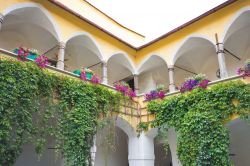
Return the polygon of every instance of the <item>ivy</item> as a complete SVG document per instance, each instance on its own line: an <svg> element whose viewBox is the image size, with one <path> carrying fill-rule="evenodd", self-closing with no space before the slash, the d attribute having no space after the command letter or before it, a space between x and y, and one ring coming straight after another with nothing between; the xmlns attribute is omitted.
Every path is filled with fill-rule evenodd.
<svg viewBox="0 0 250 166"><path fill-rule="evenodd" d="M11 59L0 59L0 165L13 165L22 151L23 145L28 142L32 142L36 146L35 151L41 155L46 146L48 137L52 137L55 141L55 147L57 151L64 159L67 165L78 166L82 165L86 166L91 164L90 149L93 143L93 137L96 133L98 121L100 114L104 115L111 111L118 111L121 98L121 95L99 85L94 85L83 81L49 72L48 70L42 70L32 62L21 62Z"/></svg>
<svg viewBox="0 0 250 166"><path fill-rule="evenodd" d="M151 101L148 106L148 112L155 112L156 118L152 124L156 127L165 126L174 127L178 134L177 152L182 165L196 166L198 165L203 166L207 165L208 166L212 165L217 166L225 165L226 166L231 165L229 157L229 134L227 129L224 125L225 122L229 121L231 116L236 114L244 119L248 118L250 111L250 86L238 80L224 83L220 83L207 89L196 88L190 92L178 95L168 98L161 102Z"/></svg>

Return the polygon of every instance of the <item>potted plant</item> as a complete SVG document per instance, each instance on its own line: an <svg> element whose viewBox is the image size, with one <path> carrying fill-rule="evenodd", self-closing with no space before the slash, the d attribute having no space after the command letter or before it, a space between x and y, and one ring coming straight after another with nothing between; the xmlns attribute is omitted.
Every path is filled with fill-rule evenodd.
<svg viewBox="0 0 250 166"><path fill-rule="evenodd" d="M193 90L195 88L200 87L204 89L207 87L209 80L207 80L205 74L197 74L191 77L188 77L181 87L180 90L181 93L185 93L184 92Z"/></svg>
<svg viewBox="0 0 250 166"><path fill-rule="evenodd" d="M166 89L164 85L163 84L159 84L156 88L156 90L152 90L148 93L145 94L144 97L146 101L148 101L159 98L162 99L165 97L165 93Z"/></svg>
<svg viewBox="0 0 250 166"><path fill-rule="evenodd" d="M24 47L19 47L15 49L14 50L13 52L17 54L18 54L19 59L22 60L26 59L27 58L33 60L35 60L39 55L37 50L35 49L31 49Z"/></svg>
<svg viewBox="0 0 250 166"><path fill-rule="evenodd" d="M136 95L135 91L132 90L126 82L122 81L120 82L114 84L116 85L114 85L116 90L120 92L126 96L127 96L133 99Z"/></svg>
<svg viewBox="0 0 250 166"><path fill-rule="evenodd" d="M90 80L91 80L93 75L93 71L87 68L84 68L84 72L86 73L86 78Z"/></svg>

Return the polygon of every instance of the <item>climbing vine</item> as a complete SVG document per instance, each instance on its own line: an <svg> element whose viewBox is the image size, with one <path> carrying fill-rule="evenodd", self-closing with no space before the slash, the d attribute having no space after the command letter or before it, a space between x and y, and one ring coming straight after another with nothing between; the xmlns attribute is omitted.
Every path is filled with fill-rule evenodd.
<svg viewBox="0 0 250 166"><path fill-rule="evenodd" d="M11 59L2 58L0 61L0 166L13 165L22 151L23 145L28 142L33 142L35 149L38 154L42 154L46 146L48 137L55 139L55 148L60 155L62 155L67 165L78 166L82 165L84 166L91 165L90 147L93 145L93 137L96 133L99 114L104 115L111 111L118 111L121 98L121 95L99 85L96 85L72 78L49 72L48 70L42 70L32 62L21 62Z"/></svg>
<svg viewBox="0 0 250 166"><path fill-rule="evenodd" d="M168 98L161 102L151 101L148 106L148 111L152 112L156 114L156 120L151 124L157 127L166 125L175 128L178 134L178 139L177 152L182 165L195 166L199 165L202 166L209 165L219 166L223 165L225 166L231 164L229 157L229 134L227 128L223 125L230 120L230 117L236 114L242 118L247 119L250 112L250 88L249 84L245 84L241 81L232 81L230 82L217 84L208 89L197 88L192 91L169 98Z"/></svg>

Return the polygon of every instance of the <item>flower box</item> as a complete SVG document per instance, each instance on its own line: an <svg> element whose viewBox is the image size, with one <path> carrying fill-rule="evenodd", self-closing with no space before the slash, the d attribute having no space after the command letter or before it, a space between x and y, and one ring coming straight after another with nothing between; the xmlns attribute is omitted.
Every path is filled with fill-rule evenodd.
<svg viewBox="0 0 250 166"><path fill-rule="evenodd" d="M86 73L86 78L90 80L92 79L93 73L88 72L84 72Z"/></svg>

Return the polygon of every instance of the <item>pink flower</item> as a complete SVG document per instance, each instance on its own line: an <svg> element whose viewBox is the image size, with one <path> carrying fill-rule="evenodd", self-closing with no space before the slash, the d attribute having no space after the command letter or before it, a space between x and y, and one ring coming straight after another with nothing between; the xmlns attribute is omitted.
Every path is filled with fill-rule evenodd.
<svg viewBox="0 0 250 166"><path fill-rule="evenodd" d="M158 93L158 97L161 99L163 99L165 97L165 93L163 91L159 91Z"/></svg>
<svg viewBox="0 0 250 166"><path fill-rule="evenodd" d="M100 83L100 79L95 75L93 75L91 79L91 82L94 84L99 84Z"/></svg>
<svg viewBox="0 0 250 166"><path fill-rule="evenodd" d="M48 57L44 55L41 55L35 59L35 63L41 68L43 69L44 68L48 65L49 61L48 63Z"/></svg>
<svg viewBox="0 0 250 166"><path fill-rule="evenodd" d="M203 80L199 83L199 87L203 88L203 89L207 88L208 82L210 82L206 79L204 80Z"/></svg>
<svg viewBox="0 0 250 166"><path fill-rule="evenodd" d="M86 75L86 73L85 72L81 72L80 79L86 81L87 80Z"/></svg>
<svg viewBox="0 0 250 166"><path fill-rule="evenodd" d="M23 48L21 47L20 46L17 52L18 56L17 59L21 61L26 61L26 58L29 54L30 53Z"/></svg>
<svg viewBox="0 0 250 166"><path fill-rule="evenodd" d="M131 88L131 90L129 90L128 96L132 98L135 97L136 97L136 95L135 90L134 92Z"/></svg>

